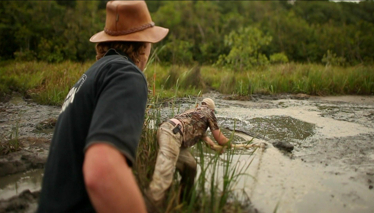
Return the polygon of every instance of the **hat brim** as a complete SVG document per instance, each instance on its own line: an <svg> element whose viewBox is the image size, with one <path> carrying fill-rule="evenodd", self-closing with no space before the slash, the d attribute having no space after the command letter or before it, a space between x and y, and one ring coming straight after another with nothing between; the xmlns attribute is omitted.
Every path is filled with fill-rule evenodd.
<svg viewBox="0 0 374 213"><path fill-rule="evenodd" d="M169 31L169 29L157 26L153 26L144 30L129 34L117 36L112 36L108 34L103 31L97 33L90 38L90 42L97 43L101 42L122 41L143 42L156 43L160 41L164 38L165 38Z"/></svg>

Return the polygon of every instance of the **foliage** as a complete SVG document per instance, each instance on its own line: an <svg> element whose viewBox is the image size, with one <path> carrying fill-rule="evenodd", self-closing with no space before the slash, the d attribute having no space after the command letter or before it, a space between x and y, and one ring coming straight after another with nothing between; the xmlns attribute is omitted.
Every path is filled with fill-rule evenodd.
<svg viewBox="0 0 374 213"><path fill-rule="evenodd" d="M183 65L190 66L197 63L201 65L224 64L233 69L245 69L254 66L267 64L267 59L284 63L285 57L274 59L278 53L283 53L289 61L299 63L320 63L329 50L339 58L345 58L345 65L370 64L374 62L374 7L374 1L362 1L355 3L324 1L295 1L292 5L286 1L273 1L269 2L251 1L151 1L147 3L153 19L157 25L166 27L170 29L169 35L162 41L153 46L166 48L157 56L160 61L169 65ZM80 62L95 59L94 44L89 42L89 38L97 32L103 30L105 23L105 7L106 1L63 1L59 0L43 1L12 1L0 1L0 60L16 59L20 61L40 60L49 62L76 61ZM253 43L262 40L266 40L265 44ZM233 37L240 39L233 43ZM259 31L264 37L258 37ZM271 41L264 39L272 37Z"/></svg>
<svg viewBox="0 0 374 213"><path fill-rule="evenodd" d="M217 61L217 65L230 65L233 69L242 71L245 68L250 68L254 66L264 65L268 64L268 60L266 56L261 53L261 49L267 46L272 40L271 36L266 35L260 30L256 28L250 27L241 28L237 31L232 32L225 37L225 43L230 49L229 55L221 55Z"/></svg>
<svg viewBox="0 0 374 213"><path fill-rule="evenodd" d="M12 58L16 58L20 60L29 60L36 59L51 62L60 62L64 60L77 60L81 61L93 59L95 51L92 44L88 42L89 37L99 30L103 28L103 22L105 19L105 11L98 11L98 1L92 1L86 2L80 1L76 1L74 6L61 4L55 1L0 1L1 21L0 27L1 29L0 39L7 42L1 42L0 47L1 58L7 59Z"/></svg>
<svg viewBox="0 0 374 213"><path fill-rule="evenodd" d="M164 47L163 51L158 55L158 57L165 58L169 58L170 62L173 64L177 64L182 65L189 64L193 63L193 58L191 50L193 46L192 45L191 43L187 41L179 40L174 39L172 42L167 43Z"/></svg>
<svg viewBox="0 0 374 213"><path fill-rule="evenodd" d="M270 57L270 62L271 64L286 63L288 62L288 60L287 56L283 53L274 53L276 54L272 54Z"/></svg>
<svg viewBox="0 0 374 213"><path fill-rule="evenodd" d="M344 65L345 65L345 60L346 62L345 58L341 57L337 57L335 53L332 53L329 49L326 54L323 56L322 61L326 66L335 65L339 66Z"/></svg>

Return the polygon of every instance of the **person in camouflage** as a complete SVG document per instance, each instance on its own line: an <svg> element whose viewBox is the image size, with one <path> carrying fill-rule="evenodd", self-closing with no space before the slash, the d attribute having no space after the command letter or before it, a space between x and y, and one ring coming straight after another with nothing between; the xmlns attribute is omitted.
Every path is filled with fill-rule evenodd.
<svg viewBox="0 0 374 213"><path fill-rule="evenodd" d="M213 100L209 98L204 98L200 107L188 110L161 124L158 130L157 135L159 146L155 169L152 180L147 191L148 197L156 206L161 204L165 195L165 192L171 185L175 169L179 171L182 177L181 184L180 199L182 200L184 196L189 197L194 181L197 166L196 161L190 152L188 148L203 140L212 150L221 151L224 149L216 150L217 145L205 134L208 127L209 127L215 140L222 146L226 146L229 140L222 134L217 124L217 120L214 113L215 111L215 105Z"/></svg>

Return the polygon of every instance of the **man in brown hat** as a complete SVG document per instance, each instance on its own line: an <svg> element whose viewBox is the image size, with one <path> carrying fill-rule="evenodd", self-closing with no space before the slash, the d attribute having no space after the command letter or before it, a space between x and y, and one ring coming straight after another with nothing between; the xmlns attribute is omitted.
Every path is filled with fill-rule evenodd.
<svg viewBox="0 0 374 213"><path fill-rule="evenodd" d="M186 200L190 195L196 173L196 161L190 152L188 148L203 140L211 149L218 151L222 151L223 147L217 146L206 134L207 127L209 127L215 140L222 146L227 145L229 139L224 136L219 129L215 115L215 105L213 100L209 98L205 98L201 103L201 106L194 109L188 110L161 124L158 130L157 135L159 146L159 151L157 157L155 169L151 183L147 192L149 199L153 202L155 206L160 206L165 196L165 192L171 185L175 169L176 167L182 176L181 183L181 187L180 200Z"/></svg>
<svg viewBox="0 0 374 213"><path fill-rule="evenodd" d="M150 53L151 43L159 42L167 35L168 29L156 26L152 20L145 1L109 1L106 8L106 22L104 30L91 37L90 41L96 43L97 61L81 77L67 95L57 122L50 148L48 160L46 164L38 212L146 212L145 204L132 172L131 167L134 162L137 146L139 141L144 120L148 89L146 79L142 72L145 67Z"/></svg>

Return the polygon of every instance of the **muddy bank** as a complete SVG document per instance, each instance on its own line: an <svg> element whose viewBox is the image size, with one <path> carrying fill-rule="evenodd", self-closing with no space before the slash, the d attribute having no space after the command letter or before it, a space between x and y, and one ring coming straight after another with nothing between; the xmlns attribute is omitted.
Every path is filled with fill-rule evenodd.
<svg viewBox="0 0 374 213"><path fill-rule="evenodd" d="M372 212L374 205L371 201L374 197L374 96L311 97L306 95L288 95L266 96L258 95L241 100L215 93L210 93L203 96L215 98L217 107L217 117L221 127L239 130L237 141L254 138L269 144L266 148L257 150L253 157L251 165L246 172L255 179L241 179L237 186L246 192L257 209L261 212L273 212L276 207L281 212ZM24 100L19 96L14 96L10 101L0 103L0 141L2 145L10 138L18 140L20 146L11 148L19 150L6 155L0 155L0 212L31 212L36 209L36 202L42 178L42 169L47 157L54 123L60 111L60 107L42 106ZM174 103L177 107L173 108L171 103L165 103L162 112L162 117L169 117L172 109L177 113L196 105L196 100L181 99ZM287 149L286 153L275 148L278 142ZM237 161L244 166L249 160L238 157Z"/></svg>
<svg viewBox="0 0 374 213"><path fill-rule="evenodd" d="M48 152L54 126L61 107L45 106L38 105L28 100L26 100L18 94L14 94L12 97L4 100L6 102L0 102L0 198L0 212L35 212L42 179L44 165L48 156Z"/></svg>
<svg viewBox="0 0 374 213"><path fill-rule="evenodd" d="M39 195L40 191L36 191L32 192L29 190L24 190L18 195L11 198L7 200L1 200L0 205L0 212L20 212L31 213L36 211L37 207L37 202Z"/></svg>
<svg viewBox="0 0 374 213"><path fill-rule="evenodd" d="M1 139L0 168L0 177L26 171L33 169L43 168L47 157L50 141L52 137L53 130L59 111L59 107L45 106L38 105L23 99L22 97L16 94L7 102L0 103L0 129Z"/></svg>

